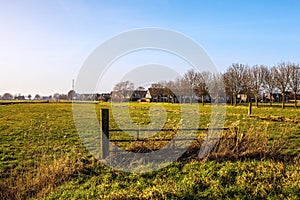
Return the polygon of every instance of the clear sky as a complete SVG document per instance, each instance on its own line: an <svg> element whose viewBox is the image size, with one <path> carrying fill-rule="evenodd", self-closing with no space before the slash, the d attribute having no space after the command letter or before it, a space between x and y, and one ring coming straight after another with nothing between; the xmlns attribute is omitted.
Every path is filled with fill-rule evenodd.
<svg viewBox="0 0 300 200"><path fill-rule="evenodd" d="M231 63L236 62L252 65L257 64L274 65L281 61L299 62L300 48L300 1L294 0L202 0L187 1L173 0L121 0L117 1L69 0L0 0L0 95L6 92L14 94L31 94L52 95L56 92L67 93L71 88L71 82L77 75L81 66L89 54L99 45L106 40L122 32L137 28L150 27L160 27L174 30L184 34L193 39L203 47L215 63L220 71L224 71Z"/></svg>

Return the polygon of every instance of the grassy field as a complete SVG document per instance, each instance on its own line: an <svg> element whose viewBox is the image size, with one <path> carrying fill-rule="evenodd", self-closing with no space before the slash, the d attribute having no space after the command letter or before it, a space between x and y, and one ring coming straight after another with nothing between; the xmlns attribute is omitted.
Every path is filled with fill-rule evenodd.
<svg viewBox="0 0 300 200"><path fill-rule="evenodd" d="M16 104L0 106L0 175L1 179L0 188L0 199L117 199L240 199L300 199L300 163L299 159L300 149L300 112L291 106L283 110L276 106L271 108L266 106L257 108L253 107L253 116L247 115L247 106L227 107L224 127L236 127L240 140L240 152L236 152L228 141L224 140L215 150L208 159L200 161L193 159L182 161L180 160L167 167L155 172L139 174L120 172L105 166L92 157L82 145L73 121L72 104L66 102L62 103L49 102L51 103ZM145 127L150 124L149 109L155 104L145 103L129 103L129 113L132 120L141 127ZM166 113L165 128L176 128L180 121L180 109L178 104L161 104ZM199 107L201 112L195 112L195 105L186 104L185 109L191 116L200 115L200 127L207 128L210 122L211 109L209 105ZM102 108L110 108L110 103L95 103L97 113ZM116 123L111 112L111 129L117 128L122 125ZM127 137L123 132L111 135L112 138L122 138ZM122 113L123 104L117 105L118 113ZM167 133L160 132L155 136L164 137ZM81 103L82 108L90 105L87 103ZM131 148L129 143L122 148ZM234 156L224 155L225 151ZM242 153L247 156L239 157ZM122 123L122 114L120 118Z"/></svg>

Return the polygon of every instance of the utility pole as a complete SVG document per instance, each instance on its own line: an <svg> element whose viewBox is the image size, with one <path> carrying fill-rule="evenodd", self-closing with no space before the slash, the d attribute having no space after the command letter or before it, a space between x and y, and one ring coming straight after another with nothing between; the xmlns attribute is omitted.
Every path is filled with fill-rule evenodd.
<svg viewBox="0 0 300 200"><path fill-rule="evenodd" d="M72 90L74 90L74 79L72 79Z"/></svg>

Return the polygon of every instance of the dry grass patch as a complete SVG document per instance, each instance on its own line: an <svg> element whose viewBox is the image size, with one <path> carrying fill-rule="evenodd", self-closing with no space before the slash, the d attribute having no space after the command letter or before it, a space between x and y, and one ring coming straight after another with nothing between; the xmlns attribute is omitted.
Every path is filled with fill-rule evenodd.
<svg viewBox="0 0 300 200"><path fill-rule="evenodd" d="M55 158L51 161L47 161L46 157L43 156L39 164L32 169L24 168L23 173L16 175L17 176L12 175L7 179L0 182L0 199L26 199L32 197L36 197L40 198L43 197L54 188L73 177L73 176L82 172L86 166L84 166L84 159L81 155L77 153L73 154L69 153L69 154Z"/></svg>
<svg viewBox="0 0 300 200"><path fill-rule="evenodd" d="M283 149L287 143L287 139L285 136L285 132L282 132L279 138L271 142L270 141L270 137L268 133L268 126L263 127L263 126L258 127L254 126L250 126L247 130L246 128L241 129L237 126L235 126L226 131L224 131L221 135L218 142L211 153L209 154L208 158L218 160L234 160L248 158L262 159L263 158L279 158Z"/></svg>

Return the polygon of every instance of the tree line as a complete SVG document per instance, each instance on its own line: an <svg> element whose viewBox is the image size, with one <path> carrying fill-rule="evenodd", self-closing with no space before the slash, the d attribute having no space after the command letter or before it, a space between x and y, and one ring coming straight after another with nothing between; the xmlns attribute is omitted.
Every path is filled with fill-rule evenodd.
<svg viewBox="0 0 300 200"><path fill-rule="evenodd" d="M33 95L35 96L30 95L32 94L26 95L19 94L13 95L12 94L7 92L8 93L5 93L1 96L0 94L0 100L68 100L70 99L69 94L62 94L56 93L53 95L46 96L42 96L38 94Z"/></svg>
<svg viewBox="0 0 300 200"><path fill-rule="evenodd" d="M228 102L236 106L238 102L238 95L253 96L256 106L258 106L259 98L263 93L267 93L269 96L269 102L272 107L273 95L274 91L281 93L282 108L285 108L286 94L293 95L294 106L297 107L297 95L300 95L300 68L298 63L286 62L281 62L276 65L271 67L263 65L257 65L251 66L244 64L234 63L227 68L224 73L214 73L206 71L198 72L192 69L187 71L183 76L171 81L163 81L151 84L151 88L158 88L156 96L161 95L162 92L165 96L163 98L177 99L180 102L185 101L188 96L191 103L197 96L203 104L209 97L209 101L213 101ZM57 93L52 96L43 97L37 94L34 96L30 95L24 96L7 93L0 95L0 99L7 100L18 99L20 100L25 99L53 99L58 100L62 99L77 100L94 100L105 99L105 101L109 100L111 95L109 94L77 94L73 89L66 94L59 94ZM134 84L129 81L124 81L115 85L112 93L114 93L122 96L122 98L127 98L133 94L133 93L138 96L146 93L136 93L136 91L146 90L141 87L135 89Z"/></svg>
<svg viewBox="0 0 300 200"><path fill-rule="evenodd" d="M31 94L27 95L17 94L13 95L10 93L5 93L1 96L0 94L0 100L44 100L48 101L71 100L93 101L96 101L100 99L106 101L108 101L109 98L107 93L103 94L95 93L89 94L78 94L74 91L76 90L71 90L66 94L62 94L56 93L52 95L46 96L42 96L38 94L35 94L33 97Z"/></svg>
<svg viewBox="0 0 300 200"><path fill-rule="evenodd" d="M282 62L277 65L272 67L268 67L263 65L255 65L251 67L247 65L239 64L232 64L226 71L223 75L223 81L225 86L226 94L233 96L234 101L234 105L236 105L236 98L237 94L242 93L249 94L253 94L255 98L256 105L258 105L258 99L259 95L263 90L269 93L271 97L275 90L281 92L282 100L282 108L284 108L286 99L285 97L287 92L291 92L293 94L294 98L295 107L297 107L297 96L299 92L300 88L300 71L299 64L287 62ZM272 103L272 97L269 102Z"/></svg>
<svg viewBox="0 0 300 200"><path fill-rule="evenodd" d="M243 94L247 96L253 95L256 106L258 106L259 98L262 93L268 93L270 98L270 105L272 106L274 90L281 93L282 108L285 107L286 96L287 92L293 95L294 104L297 108L297 95L299 94L300 86L300 68L298 63L282 62L274 66L270 67L263 65L258 65L250 66L246 64L234 63L227 68L224 73L214 73L206 71L198 72L194 70L188 70L183 76L172 81L164 81L152 84L151 87L158 88L167 88L166 93L171 90L179 99L186 96L190 96L190 102L196 96L201 98L201 102L204 104L206 96L215 101L228 101L235 106L238 104L237 99L238 95ZM123 96L130 94L134 89L134 85L129 81L125 81L120 83L119 83L114 87L114 91L119 91L125 95Z"/></svg>

